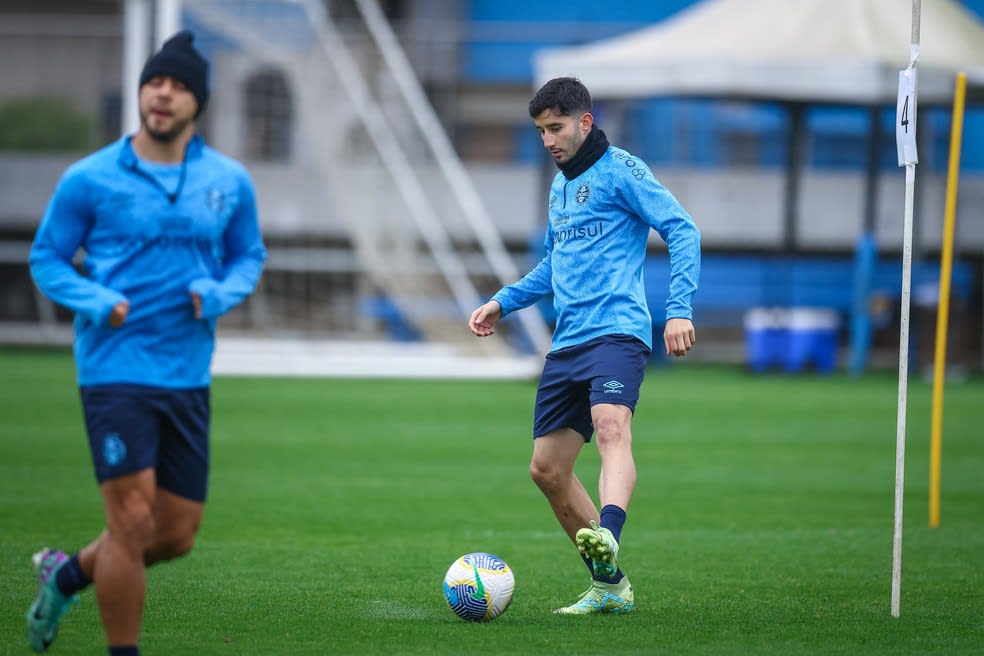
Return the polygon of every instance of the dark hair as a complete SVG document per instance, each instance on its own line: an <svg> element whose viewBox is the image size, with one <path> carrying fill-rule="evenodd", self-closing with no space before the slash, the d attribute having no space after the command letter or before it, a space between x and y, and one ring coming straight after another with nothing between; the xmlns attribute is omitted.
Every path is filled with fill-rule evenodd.
<svg viewBox="0 0 984 656"><path fill-rule="evenodd" d="M546 110L551 110L560 115L578 115L592 111L592 100L588 90L576 77L562 77L550 80L539 89L529 103L529 115L534 119Z"/></svg>

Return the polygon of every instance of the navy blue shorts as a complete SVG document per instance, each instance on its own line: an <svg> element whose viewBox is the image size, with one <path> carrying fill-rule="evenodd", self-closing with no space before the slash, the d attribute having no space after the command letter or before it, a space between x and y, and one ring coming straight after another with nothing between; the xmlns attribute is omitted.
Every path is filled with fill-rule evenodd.
<svg viewBox="0 0 984 656"><path fill-rule="evenodd" d="M209 467L210 391L208 387L186 390L177 390L128 384L114 384L81 387L80 392L96 477L99 483L150 468L156 470L156 486L182 497L195 501L205 502Z"/></svg>
<svg viewBox="0 0 984 656"><path fill-rule="evenodd" d="M534 438L555 430L569 427L581 434L587 443L593 434L591 407L596 404L607 403L624 405L634 412L651 350L637 338L626 335L609 335L593 339L582 344L558 350L547 354L536 397L534 416Z"/></svg>

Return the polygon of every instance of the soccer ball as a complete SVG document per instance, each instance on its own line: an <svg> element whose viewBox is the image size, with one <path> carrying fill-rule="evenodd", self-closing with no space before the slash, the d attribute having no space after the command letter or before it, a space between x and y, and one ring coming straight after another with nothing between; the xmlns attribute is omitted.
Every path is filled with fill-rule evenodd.
<svg viewBox="0 0 984 656"><path fill-rule="evenodd" d="M501 615L508 607L512 599L514 588L514 578L512 570L503 560L490 553L478 552L464 555L452 563L445 576L443 587L445 600L454 613L465 620L479 622L491 621Z"/></svg>

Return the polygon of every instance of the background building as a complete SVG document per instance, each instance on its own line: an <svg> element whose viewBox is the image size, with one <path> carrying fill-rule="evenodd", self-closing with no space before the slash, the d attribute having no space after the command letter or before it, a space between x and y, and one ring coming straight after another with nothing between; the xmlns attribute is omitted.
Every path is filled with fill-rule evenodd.
<svg viewBox="0 0 984 656"><path fill-rule="evenodd" d="M458 349L497 349L462 337L463 308L531 264L542 240L544 187L553 173L525 110L534 85L532 55L542 48L591 42L666 20L694 4L693 0L615 4L576 0L566 4L561 21L553 5L506 0L392 0L376 4L352 0L204 2L185 2L180 22L194 29L213 64L213 94L200 128L213 145L246 163L257 181L263 226L272 254L260 293L222 324L226 328L271 337L354 339L380 338L454 343ZM747 309L764 305L822 305L839 313L841 346L847 346L856 247L872 192L881 265L872 292L874 344L891 359L897 351L897 257L901 242L903 178L896 164L893 106L882 109L876 191L866 187L869 110L847 106L817 106L806 111L806 168L796 214L796 239L789 242L783 196L790 145L787 113L779 104L731 100L669 98L598 103L598 121L615 142L642 157L694 215L705 237L705 281L696 305L707 357L735 360L744 357L742 323ZM0 2L0 268L0 342L65 340L67 315L37 296L25 267L27 247L45 204L63 168L82 153L120 137L125 94L137 94L123 85L125 0ZM982 256L984 252L984 112L971 107L964 128L953 313L954 357L975 365L980 361ZM921 108L914 312L924 314L913 337L928 344L936 275L950 126L949 107ZM528 318L512 322L507 344L520 353L542 345L542 328ZM657 317L665 272L656 256L649 288ZM960 3L978 16L984 15L984 0ZM375 6L385 19L385 31L365 13ZM386 48L389 33L400 47Z"/></svg>

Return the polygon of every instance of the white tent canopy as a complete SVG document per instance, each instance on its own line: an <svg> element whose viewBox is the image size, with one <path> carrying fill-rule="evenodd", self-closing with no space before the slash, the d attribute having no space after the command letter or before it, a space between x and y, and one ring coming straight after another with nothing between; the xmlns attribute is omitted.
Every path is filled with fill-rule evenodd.
<svg viewBox="0 0 984 656"><path fill-rule="evenodd" d="M582 80L596 98L632 98L662 96L704 96L870 105L894 102L897 96L899 71L908 65L912 24L911 3L900 0L705 0L654 26L583 46L556 48L538 52L533 62L538 85L554 77L573 75ZM955 73L965 71L971 84L984 84L984 24L955 0L922 0L918 93L920 104L948 104L952 98Z"/></svg>
<svg viewBox="0 0 984 656"><path fill-rule="evenodd" d="M912 4L905 0L704 0L652 27L582 46L547 49L534 56L534 74L537 87L552 78L573 75L582 80L596 99L623 99L683 96L778 101L790 107L789 163L784 191L784 250L790 252L797 247L799 187L803 166L804 107L809 104L827 103L870 107L873 136L878 134L874 111L897 100L899 71L908 67L912 32ZM968 74L968 100L984 100L984 24L955 0L921 0L920 41L917 90L919 106L950 106L957 72ZM877 137L869 140L865 234L873 233L877 182ZM852 370L860 371L867 356L866 323L852 322ZM863 319L865 311L861 305L855 310Z"/></svg>

